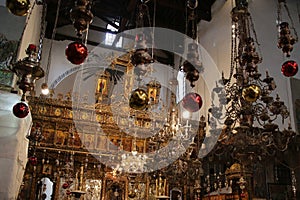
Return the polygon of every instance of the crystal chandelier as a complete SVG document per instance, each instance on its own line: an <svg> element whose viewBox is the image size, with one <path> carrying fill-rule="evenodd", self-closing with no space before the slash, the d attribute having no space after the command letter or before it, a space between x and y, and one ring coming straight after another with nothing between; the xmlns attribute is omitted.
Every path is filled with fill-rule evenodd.
<svg viewBox="0 0 300 200"><path fill-rule="evenodd" d="M123 170L124 172L131 173L141 173L145 172L145 166L147 162L147 156L145 155L138 154L137 150L136 149L136 140L134 140L133 143L133 149L131 152L127 153L121 155L121 166L119 166L119 170Z"/></svg>
<svg viewBox="0 0 300 200"><path fill-rule="evenodd" d="M214 88L214 92L219 100L219 105L213 105L209 110L211 115L209 121L212 135L219 135L217 144L214 153L221 154L228 151L233 158L243 162L250 162L256 159L261 159L262 156L272 155L278 150L282 151L286 150L289 142L295 133L289 124L287 129L281 130L277 122L280 115L283 123L289 117L289 113L287 107L277 94L275 99L272 94L276 87L274 80L266 71L266 77L262 79L257 65L261 63L262 59L256 50L257 40L251 16L248 10L248 3L244 0L236 0L236 5L231 12L232 20L232 40L231 63L229 78L227 79L223 77L219 84ZM224 125L221 128L217 125Z"/></svg>

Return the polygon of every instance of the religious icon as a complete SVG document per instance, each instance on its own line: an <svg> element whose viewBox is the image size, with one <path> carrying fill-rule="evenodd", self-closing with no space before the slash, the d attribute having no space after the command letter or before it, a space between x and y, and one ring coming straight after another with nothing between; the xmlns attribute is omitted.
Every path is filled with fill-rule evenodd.
<svg viewBox="0 0 300 200"><path fill-rule="evenodd" d="M108 76L104 74L105 75L101 75L98 80L97 85L97 89L96 93L97 93L103 96L107 96L108 94Z"/></svg>
<svg viewBox="0 0 300 200"><path fill-rule="evenodd" d="M50 175L52 171L52 166L48 164L44 164L43 167L42 173L46 175Z"/></svg>

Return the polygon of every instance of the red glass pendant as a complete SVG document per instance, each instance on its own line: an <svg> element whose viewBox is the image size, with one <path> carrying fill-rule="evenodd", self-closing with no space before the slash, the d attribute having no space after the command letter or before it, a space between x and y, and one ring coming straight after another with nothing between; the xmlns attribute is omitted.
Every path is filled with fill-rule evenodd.
<svg viewBox="0 0 300 200"><path fill-rule="evenodd" d="M29 113L29 108L27 104L23 102L18 102L20 103L15 104L13 108L13 113L16 117L21 118L25 118Z"/></svg>
<svg viewBox="0 0 300 200"><path fill-rule="evenodd" d="M63 183L62 187L63 189L67 189L69 186L69 184L67 183Z"/></svg>
<svg viewBox="0 0 300 200"><path fill-rule="evenodd" d="M26 53L29 52L29 53L32 52L37 52L37 46L33 44L29 44L28 48L26 49Z"/></svg>
<svg viewBox="0 0 300 200"><path fill-rule="evenodd" d="M192 92L190 93L189 93L184 97L182 101L182 105L187 111L192 112L196 112L201 108L203 103L202 98L199 94Z"/></svg>
<svg viewBox="0 0 300 200"><path fill-rule="evenodd" d="M32 165L37 165L38 160L36 156L31 156L29 159L29 163Z"/></svg>
<svg viewBox="0 0 300 200"><path fill-rule="evenodd" d="M282 65L281 71L283 75L287 77L291 77L297 74L298 70L298 65L295 61L291 60L284 62Z"/></svg>
<svg viewBox="0 0 300 200"><path fill-rule="evenodd" d="M73 64L74 64L78 65L83 63L86 58L88 54L88 51L86 46L80 42L71 42L67 47L65 51L65 54L68 60Z"/></svg>

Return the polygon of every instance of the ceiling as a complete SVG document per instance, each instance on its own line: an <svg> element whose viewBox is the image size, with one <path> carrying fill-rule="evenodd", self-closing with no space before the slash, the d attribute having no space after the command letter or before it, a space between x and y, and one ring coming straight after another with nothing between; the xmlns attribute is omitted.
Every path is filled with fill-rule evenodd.
<svg viewBox="0 0 300 200"><path fill-rule="evenodd" d="M92 23L89 27L90 33L104 33L109 32L115 34L117 34L127 30L133 29L137 27L137 14L141 2L145 2L148 7L149 14L144 16L144 26L165 28L177 31L195 39L195 33L197 33L197 25L201 20L210 21L212 18L212 7L216 0L198 0L198 5L195 10L190 9L187 5L188 0L108 0L90 0L91 4L91 11L94 15L94 19ZM72 28L67 33L62 34L56 31L55 38L57 40L69 40L73 41L79 39L75 35L75 29L70 18L70 10L75 7L76 0L61 0L61 5L56 28L58 29L68 27ZM46 18L47 26L45 36L47 38L52 38L53 31L57 10L57 6L58 0L46 0L47 6ZM166 51L156 49L153 56L158 62L169 65L174 66L174 54ZM174 39L167 37L168 43L178 48L178 53L183 53L184 39L178 42L178 38ZM101 44L101 41L92 40L90 36L86 42L90 45L97 46ZM108 23L117 29L117 31L111 31L106 28ZM114 44L107 48L114 48L118 40L115 39ZM194 13L194 20L189 20L192 12ZM119 25L114 24L115 21L119 22ZM196 0L189 0L191 2L196 2ZM192 32L192 27L194 27L194 32ZM97 23L100 21L105 23Z"/></svg>
<svg viewBox="0 0 300 200"><path fill-rule="evenodd" d="M192 36L191 29L191 22L187 23L189 14L190 16L191 9L187 8L187 0L148 0L147 4L149 8L150 24L149 26L153 26L171 29ZM138 6L142 0L90 0L91 4L91 11L95 17L102 19L105 23L111 24L117 28L119 33L120 32L137 27L136 26L136 18ZM197 23L201 20L210 21L212 17L211 14L211 10L212 6L216 0L198 0L199 4L195 10L195 22ZM57 24L57 28L72 24L70 17L70 11L75 5L76 0L62 0L61 3L59 16ZM46 0L47 6L46 22L47 21L46 38L51 38L55 20L58 0ZM89 29L104 32L110 31L105 28L92 23ZM120 22L120 26L116 26L112 21L117 20ZM153 16L155 16L155 22L153 22ZM196 0L191 0L189 1L193 2ZM68 40L72 38L64 38ZM155 15L153 14L155 9ZM64 39L60 37L59 39Z"/></svg>

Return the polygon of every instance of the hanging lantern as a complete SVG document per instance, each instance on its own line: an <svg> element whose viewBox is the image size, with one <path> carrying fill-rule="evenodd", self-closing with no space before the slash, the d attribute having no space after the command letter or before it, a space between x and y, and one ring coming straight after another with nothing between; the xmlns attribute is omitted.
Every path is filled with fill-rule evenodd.
<svg viewBox="0 0 300 200"><path fill-rule="evenodd" d="M12 69L10 70L16 74L19 79L17 83L19 87L22 91L23 95L22 99L25 99L25 96L26 92L35 90L34 89L35 81L40 79L41 78L45 75L44 71L40 66L39 60L38 59L37 46L33 44L30 44L26 50L27 57L23 59L16 62L16 63L12 64Z"/></svg>
<svg viewBox="0 0 300 200"><path fill-rule="evenodd" d="M143 110L147 107L149 100L147 93L145 90L139 88L135 90L134 90L131 94L129 101L129 106L134 109L139 110Z"/></svg>
<svg viewBox="0 0 300 200"><path fill-rule="evenodd" d="M150 102L150 104L157 104L159 101L160 92L161 84L157 81L150 81L147 85L147 91Z"/></svg>
<svg viewBox="0 0 300 200"><path fill-rule="evenodd" d="M193 87L195 86L195 82L199 79L200 73L202 73L204 70L202 64L199 59L198 46L198 44L196 43L190 43L188 46L187 60L186 60L180 68L180 71L183 71L187 80L190 81L190 86Z"/></svg>
<svg viewBox="0 0 300 200"><path fill-rule="evenodd" d="M28 12L30 8L30 0L7 0L6 2L6 6L11 13L18 16L25 16Z"/></svg>
<svg viewBox="0 0 300 200"><path fill-rule="evenodd" d="M134 49L135 49L131 57L131 61L135 68L134 70L136 74L140 75L144 75L147 72L149 64L154 62L153 58L152 57L149 53L147 48L145 35L142 33L137 33L135 39L135 45Z"/></svg>
<svg viewBox="0 0 300 200"><path fill-rule="evenodd" d="M254 102L259 98L261 91L260 87L254 84L253 84L251 85L250 85L242 90L242 96L246 101L250 102Z"/></svg>
<svg viewBox="0 0 300 200"><path fill-rule="evenodd" d="M66 49L65 52L66 55L68 60L73 64L74 64L78 65L83 63L87 56L88 55L88 51L86 46L80 42L73 42L69 44Z"/></svg>
<svg viewBox="0 0 300 200"><path fill-rule="evenodd" d="M29 108L27 104L23 102L18 102L20 103L15 104L13 108L13 113L16 117L21 118L25 118L29 113Z"/></svg>
<svg viewBox="0 0 300 200"><path fill-rule="evenodd" d="M94 16L93 15L89 8L89 4L90 4L89 0L77 0L76 2L76 6L70 10L70 18L73 23L73 25L77 32L77 36L80 37L82 36L83 32L85 32L88 28L89 24L91 24Z"/></svg>
<svg viewBox="0 0 300 200"><path fill-rule="evenodd" d="M278 41L278 48L281 48L284 54L286 54L287 57L290 57L290 54L293 49L293 45L296 43L296 39L291 35L291 32L289 28L289 23L287 22L283 22L279 25L280 29L280 35Z"/></svg>
<svg viewBox="0 0 300 200"><path fill-rule="evenodd" d="M38 161L37 157L35 156L31 156L31 158L30 156L28 160L30 164L34 166L37 165Z"/></svg>
<svg viewBox="0 0 300 200"><path fill-rule="evenodd" d="M287 77L291 77L295 75L296 75L296 74L298 71L298 64L294 61L291 60L284 62L282 65L281 71L283 75Z"/></svg>
<svg viewBox="0 0 300 200"><path fill-rule="evenodd" d="M203 103L202 98L199 94L192 92L190 93L189 93L184 97L182 101L182 105L187 111L192 112L196 112L201 108Z"/></svg>

